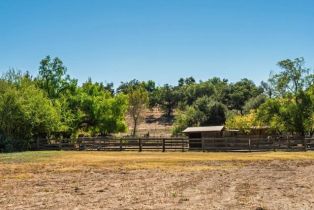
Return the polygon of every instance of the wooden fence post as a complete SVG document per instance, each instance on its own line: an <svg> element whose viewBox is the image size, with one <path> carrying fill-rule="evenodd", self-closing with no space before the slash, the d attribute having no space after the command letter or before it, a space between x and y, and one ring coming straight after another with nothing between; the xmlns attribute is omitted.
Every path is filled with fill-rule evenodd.
<svg viewBox="0 0 314 210"><path fill-rule="evenodd" d="M162 152L165 152L165 139L162 139Z"/></svg>
<svg viewBox="0 0 314 210"><path fill-rule="evenodd" d="M204 153L205 151L205 142L204 138L201 138L202 150Z"/></svg>
<svg viewBox="0 0 314 210"><path fill-rule="evenodd" d="M182 141L182 152L186 151L184 149L184 139L180 140Z"/></svg>
<svg viewBox="0 0 314 210"><path fill-rule="evenodd" d="M59 143L59 150L62 150L62 140L60 140Z"/></svg>
<svg viewBox="0 0 314 210"><path fill-rule="evenodd" d="M227 149L228 145L228 143L226 137L222 137L224 138L224 142L225 150Z"/></svg>
<svg viewBox="0 0 314 210"><path fill-rule="evenodd" d="M304 151L307 151L307 143L305 137L304 139L304 143L303 141L304 147Z"/></svg>
<svg viewBox="0 0 314 210"><path fill-rule="evenodd" d="M120 143L119 148L120 146L120 151L122 151L122 139L120 137Z"/></svg>
<svg viewBox="0 0 314 210"><path fill-rule="evenodd" d="M142 152L142 139L140 138L138 139L139 143L139 152Z"/></svg>
<svg viewBox="0 0 314 210"><path fill-rule="evenodd" d="M36 142L36 149L39 150L40 150L40 141L39 137L37 137Z"/></svg>
<svg viewBox="0 0 314 210"><path fill-rule="evenodd" d="M251 139L249 137L248 143L250 153L251 151Z"/></svg>

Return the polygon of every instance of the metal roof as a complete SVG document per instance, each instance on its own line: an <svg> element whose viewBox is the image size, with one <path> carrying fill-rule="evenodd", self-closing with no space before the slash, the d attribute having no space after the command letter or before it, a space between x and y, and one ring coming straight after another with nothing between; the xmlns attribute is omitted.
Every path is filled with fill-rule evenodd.
<svg viewBox="0 0 314 210"><path fill-rule="evenodd" d="M200 132L206 132L221 131L224 129L224 126L207 126L203 127L189 127L184 130L183 133L187 133Z"/></svg>

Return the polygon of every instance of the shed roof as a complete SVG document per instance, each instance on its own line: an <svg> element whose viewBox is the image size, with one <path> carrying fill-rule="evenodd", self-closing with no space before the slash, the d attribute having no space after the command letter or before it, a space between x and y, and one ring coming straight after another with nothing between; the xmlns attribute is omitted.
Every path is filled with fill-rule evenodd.
<svg viewBox="0 0 314 210"><path fill-rule="evenodd" d="M207 126L203 127L189 127L184 130L183 133L187 133L200 132L209 132L222 131L224 128L224 126Z"/></svg>

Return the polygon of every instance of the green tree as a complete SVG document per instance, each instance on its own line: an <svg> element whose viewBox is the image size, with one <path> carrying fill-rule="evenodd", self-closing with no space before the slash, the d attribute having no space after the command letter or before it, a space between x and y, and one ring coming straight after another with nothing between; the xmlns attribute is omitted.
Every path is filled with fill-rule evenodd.
<svg viewBox="0 0 314 210"><path fill-rule="evenodd" d="M2 137L0 141L0 150L6 151L21 150L28 149L31 143L38 137L49 137L51 133L57 130L60 123L60 117L57 110L42 90L37 88L33 82L26 77L22 76L17 76L19 82L12 84L5 80L0 80L0 133L2 133Z"/></svg>
<svg viewBox="0 0 314 210"><path fill-rule="evenodd" d="M240 81L230 85L230 88L228 96L229 98L229 102L228 107L231 109L239 110L241 114L243 113L243 109L245 104L250 98L255 97L263 92L262 88L257 88L253 81L247 79L243 79Z"/></svg>
<svg viewBox="0 0 314 210"><path fill-rule="evenodd" d="M297 102L299 93L301 94L309 87L313 84L314 75L310 73L310 69L305 66L305 62L303 58L297 58L293 60L288 59L278 62L278 66L283 70L278 73L273 75L270 79L276 91L276 95L284 97L287 96L296 96L295 100Z"/></svg>
<svg viewBox="0 0 314 210"><path fill-rule="evenodd" d="M215 101L214 102L211 98L204 96L206 97L199 98L193 105L193 106L196 111L198 117L197 118L198 124L202 126L219 125L221 125L225 123L226 119L226 115L227 109L222 103Z"/></svg>
<svg viewBox="0 0 314 210"><path fill-rule="evenodd" d="M178 81L178 86L182 86L187 85L195 84L196 81L195 80L193 77L186 77L188 78L183 79L185 78L180 78Z"/></svg>
<svg viewBox="0 0 314 210"><path fill-rule="evenodd" d="M167 84L162 87L161 87L156 91L159 91L155 94L157 94L157 98L156 102L161 108L165 113L165 116L169 118L171 117L174 110L177 107L178 103L179 94L177 89Z"/></svg>
<svg viewBox="0 0 314 210"><path fill-rule="evenodd" d="M303 136L304 136L307 129L308 120L311 118L313 112L312 105L313 104L307 91L306 91L313 83L313 74L310 74L309 68L306 68L304 64L305 63L303 58L297 58L293 60L288 59L278 62L278 66L283 70L278 73L273 75L271 79L273 85L276 92L276 97L282 97L287 103L283 104L280 108L278 115L281 119L285 120L285 124L287 128L290 132L295 132Z"/></svg>
<svg viewBox="0 0 314 210"><path fill-rule="evenodd" d="M255 110L251 110L250 112L243 115L241 115L237 114L232 116L227 119L226 124L225 124L228 129L235 129L239 130L244 133L249 133L253 127L258 127L264 125L259 121L258 121Z"/></svg>
<svg viewBox="0 0 314 210"><path fill-rule="evenodd" d="M266 102L267 98L264 94L261 94L257 96L249 99L245 104L243 108L245 114L249 113L251 110L255 110L262 104Z"/></svg>
<svg viewBox="0 0 314 210"><path fill-rule="evenodd" d="M40 87L47 92L49 98L54 99L59 97L61 93L63 93L68 90L68 91L75 90L75 89L77 85L77 80L73 79L71 79L69 75L66 74L67 70L68 69L64 66L62 61L57 57L53 59L52 60L49 55L47 57L40 61L39 74L37 78L36 79L39 86Z"/></svg>
<svg viewBox="0 0 314 210"><path fill-rule="evenodd" d="M177 115L175 120L173 132L176 133L180 132L186 128L186 127L193 126L201 126L220 125L224 124L226 120L227 112L227 108L222 103L215 101L210 98L206 96L203 97L196 100L196 101L192 106L188 106L186 110L181 112Z"/></svg>
<svg viewBox="0 0 314 210"><path fill-rule="evenodd" d="M127 98L124 94L119 94L113 97L110 92L104 90L102 83L94 83L90 80L86 81L88 82L83 83L82 87L78 89L76 96L72 98L72 101L70 101L71 109L76 110L76 118L79 119L75 121L76 125L74 130L80 130L88 133L92 135L106 135L111 133L120 132L124 132L126 129L125 116L127 109Z"/></svg>

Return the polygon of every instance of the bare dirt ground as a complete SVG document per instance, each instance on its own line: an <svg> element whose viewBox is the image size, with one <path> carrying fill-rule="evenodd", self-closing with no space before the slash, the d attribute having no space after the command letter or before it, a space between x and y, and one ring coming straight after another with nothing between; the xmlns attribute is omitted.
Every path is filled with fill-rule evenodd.
<svg viewBox="0 0 314 210"><path fill-rule="evenodd" d="M152 109L148 109L144 112L144 116L143 118L138 125L137 132L138 135L146 135L149 133L150 136L171 136L172 132L172 129L173 119L167 119L167 118L163 116L163 112L159 109L158 108L154 108ZM133 124L132 120L130 116L127 116L126 119L128 126L129 129L127 133L124 134L131 134L133 128Z"/></svg>
<svg viewBox="0 0 314 210"><path fill-rule="evenodd" d="M124 152L25 152L27 153L0 154L0 209L314 209L314 152L303 152L295 153L289 152L245 153L164 153L154 152L150 153Z"/></svg>

